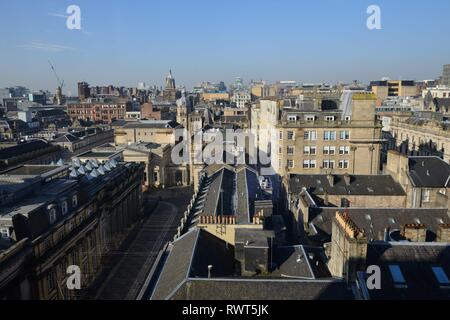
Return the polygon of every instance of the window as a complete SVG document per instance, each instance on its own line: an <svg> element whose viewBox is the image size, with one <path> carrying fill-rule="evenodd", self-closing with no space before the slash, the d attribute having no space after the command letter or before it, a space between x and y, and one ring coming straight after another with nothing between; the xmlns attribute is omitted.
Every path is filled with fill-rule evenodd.
<svg viewBox="0 0 450 320"><path fill-rule="evenodd" d="M288 146L287 149L287 154L289 155L293 155L294 153L294 146Z"/></svg>
<svg viewBox="0 0 450 320"><path fill-rule="evenodd" d="M71 254L72 264L76 265L78 262L78 252L75 250L77 249L73 250Z"/></svg>
<svg viewBox="0 0 450 320"><path fill-rule="evenodd" d="M323 168L326 169L334 169L335 165L335 161L333 160L324 160L323 163Z"/></svg>
<svg viewBox="0 0 450 320"><path fill-rule="evenodd" d="M292 131L287 131L287 139L290 140L294 140L294 132Z"/></svg>
<svg viewBox="0 0 450 320"><path fill-rule="evenodd" d="M61 205L62 214L65 215L67 214L68 210L68 205L67 201L63 201Z"/></svg>
<svg viewBox="0 0 450 320"><path fill-rule="evenodd" d="M407 287L406 285L406 281L399 266L397 265L390 265L388 266L392 277L394 281L395 286L399 288L403 288Z"/></svg>
<svg viewBox="0 0 450 320"><path fill-rule="evenodd" d="M347 160L339 160L339 168L342 169L348 169L349 167L349 161Z"/></svg>
<svg viewBox="0 0 450 320"><path fill-rule="evenodd" d="M78 203L77 199L77 195L73 195L72 200L72 206L73 208L77 207Z"/></svg>
<svg viewBox="0 0 450 320"><path fill-rule="evenodd" d="M335 117L333 116L325 116L325 121L330 122L334 122L335 121Z"/></svg>
<svg viewBox="0 0 450 320"><path fill-rule="evenodd" d="M340 139L343 140L349 140L350 138L350 132L346 130L344 131L340 131Z"/></svg>
<svg viewBox="0 0 450 320"><path fill-rule="evenodd" d="M431 193L430 189L425 189L424 191L423 189L422 198L422 202L430 202L430 191Z"/></svg>
<svg viewBox="0 0 450 320"><path fill-rule="evenodd" d="M324 140L328 141L332 141L336 140L336 131L324 131Z"/></svg>
<svg viewBox="0 0 450 320"><path fill-rule="evenodd" d="M316 153L317 147L315 146L305 146L304 149L304 155L316 155Z"/></svg>
<svg viewBox="0 0 450 320"><path fill-rule="evenodd" d="M303 168L306 169L311 169L316 168L316 160L304 160L303 163Z"/></svg>
<svg viewBox="0 0 450 320"><path fill-rule="evenodd" d="M313 115L307 115L306 117L305 115L305 120L308 122L313 122L315 120L315 116Z"/></svg>
<svg viewBox="0 0 450 320"><path fill-rule="evenodd" d="M57 216L56 218L56 210L55 208L51 208L49 212L49 219L51 224L53 224L56 220Z"/></svg>
<svg viewBox="0 0 450 320"><path fill-rule="evenodd" d="M307 140L312 141L316 140L317 136L316 131L305 131L304 134L304 140Z"/></svg>
<svg viewBox="0 0 450 320"><path fill-rule="evenodd" d="M290 169L294 168L294 161L292 160L287 160L287 167Z"/></svg>
<svg viewBox="0 0 450 320"><path fill-rule="evenodd" d="M344 118L346 122L350 122L351 120L351 116L345 116L345 118Z"/></svg>
<svg viewBox="0 0 450 320"><path fill-rule="evenodd" d="M279 140L282 140L283 138L283 131L279 131Z"/></svg>
<svg viewBox="0 0 450 320"><path fill-rule="evenodd" d="M297 116L293 115L288 115L287 119L289 120L287 121L293 122L297 121Z"/></svg>
<svg viewBox="0 0 450 320"><path fill-rule="evenodd" d="M449 287L450 286L450 282L448 277L444 270L440 267L432 267L432 270L436 278L440 285L441 286Z"/></svg>
<svg viewBox="0 0 450 320"><path fill-rule="evenodd" d="M336 149L336 147L332 146L325 146L323 150L323 154L326 155L335 155Z"/></svg>
<svg viewBox="0 0 450 320"><path fill-rule="evenodd" d="M0 228L0 234L1 238L5 239L10 237L9 228Z"/></svg>
<svg viewBox="0 0 450 320"><path fill-rule="evenodd" d="M342 155L348 155L350 152L350 147L348 146L340 146L339 150L339 154Z"/></svg>
<svg viewBox="0 0 450 320"><path fill-rule="evenodd" d="M47 275L47 281L49 292L53 291L56 288L55 275L53 271L50 271Z"/></svg>

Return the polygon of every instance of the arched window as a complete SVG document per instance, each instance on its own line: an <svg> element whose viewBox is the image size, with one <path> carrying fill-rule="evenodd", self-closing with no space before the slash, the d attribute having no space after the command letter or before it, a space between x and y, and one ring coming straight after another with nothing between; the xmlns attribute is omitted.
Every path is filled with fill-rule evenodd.
<svg viewBox="0 0 450 320"><path fill-rule="evenodd" d="M62 213L64 215L66 215L68 211L68 205L67 201L63 201L61 205Z"/></svg>
<svg viewBox="0 0 450 320"><path fill-rule="evenodd" d="M51 224L52 224L56 221L57 217L56 213L56 209L57 208L53 207L51 209L50 207L49 214L49 219Z"/></svg>
<svg viewBox="0 0 450 320"><path fill-rule="evenodd" d="M72 206L73 208L77 207L78 203L77 195L73 195L72 198Z"/></svg>

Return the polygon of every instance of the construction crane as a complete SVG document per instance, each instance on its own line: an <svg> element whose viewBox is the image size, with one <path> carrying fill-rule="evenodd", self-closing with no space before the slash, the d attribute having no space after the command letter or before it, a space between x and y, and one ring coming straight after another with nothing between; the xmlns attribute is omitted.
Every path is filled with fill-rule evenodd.
<svg viewBox="0 0 450 320"><path fill-rule="evenodd" d="M51 68L54 73L57 80L60 88L61 88L61 93L64 85L64 80L61 81L57 73L56 72L56 71L50 60L48 61Z"/></svg>

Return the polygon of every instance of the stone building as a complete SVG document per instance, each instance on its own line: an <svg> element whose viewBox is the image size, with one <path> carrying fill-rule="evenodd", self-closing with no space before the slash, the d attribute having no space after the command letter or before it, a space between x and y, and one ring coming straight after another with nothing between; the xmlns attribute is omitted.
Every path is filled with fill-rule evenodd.
<svg viewBox="0 0 450 320"><path fill-rule="evenodd" d="M447 124L437 120L414 117L393 117L390 126L390 133L391 133L395 150L408 155L419 155L423 156L434 155L439 156L449 163L450 161L450 132Z"/></svg>
<svg viewBox="0 0 450 320"><path fill-rule="evenodd" d="M252 133L256 135L257 146L260 154L269 159L271 171L276 174L284 176L290 173L305 174L315 174L331 172L339 174L377 174L380 170L381 124L376 120L375 111L375 98L373 94L363 93L345 92L340 101L320 99L288 99L268 98L262 99L256 108L252 108L251 123Z"/></svg>
<svg viewBox="0 0 450 320"><path fill-rule="evenodd" d="M448 207L449 203L448 196L450 192L450 165L440 158L435 156L409 156L390 150L388 152L387 163L385 171L401 184L407 194L406 206L412 208L427 208Z"/></svg>
<svg viewBox="0 0 450 320"><path fill-rule="evenodd" d="M140 142L156 143L161 144L170 144L174 145L176 141L176 129L183 129L181 125L174 121L168 120L143 120L139 121L118 121L113 123L112 126L115 136L115 145L127 145Z"/></svg>
<svg viewBox="0 0 450 320"><path fill-rule="evenodd" d="M62 156L62 149L58 146L52 144L43 139L36 139L5 148L0 150L0 171L1 171L23 164L50 164L52 161L57 162Z"/></svg>
<svg viewBox="0 0 450 320"><path fill-rule="evenodd" d="M165 80L165 87L163 91L163 99L164 101L168 101L175 102L179 97L179 93L176 87L175 83L175 79L172 74L171 70L170 70L168 75Z"/></svg>
<svg viewBox="0 0 450 320"><path fill-rule="evenodd" d="M334 175L330 174L326 175L289 175L289 179L285 179L284 186L288 208L294 215L301 225L303 223L308 224L310 220L309 213L309 207L331 207L384 208L388 207L405 208L407 196L400 183L396 182L390 175Z"/></svg>
<svg viewBox="0 0 450 320"><path fill-rule="evenodd" d="M153 187L160 188L183 185L186 186L190 184L188 165L184 164L176 165L171 160L172 146L169 144L163 144L140 142L142 143L136 143L126 146L123 152L124 161L129 162L141 163L145 166L144 175L144 185L147 187Z"/></svg>
<svg viewBox="0 0 450 320"><path fill-rule="evenodd" d="M332 237L330 245L330 257L328 263L329 270L334 277L343 278L350 284L356 282L354 286L355 294L361 299L367 300L380 299L386 300L450 299L448 275L450 274L450 248L449 243L450 227L448 215L443 214L420 222L404 219L400 228L392 231L388 227L390 222L385 223L385 227L381 224L371 228L366 228L367 220L363 215L346 211L336 211L332 221ZM382 274L378 274L380 281L378 289L369 288L367 278L372 275L368 270L368 266L375 266ZM372 229L381 227L385 229L381 234L381 238ZM436 223L435 219L440 219L442 223Z"/></svg>
<svg viewBox="0 0 450 320"><path fill-rule="evenodd" d="M23 166L6 172L0 175L0 226L2 233L2 249L5 250L0 257L0 296L5 299L75 299L82 298L84 293L98 276L102 270L105 256L119 247L127 235L130 228L142 215L142 183L143 169L139 164L110 162L100 163L94 160L83 163L75 159L74 162L67 165L51 166ZM69 266L78 266L81 273L81 290L70 290L67 284Z"/></svg>

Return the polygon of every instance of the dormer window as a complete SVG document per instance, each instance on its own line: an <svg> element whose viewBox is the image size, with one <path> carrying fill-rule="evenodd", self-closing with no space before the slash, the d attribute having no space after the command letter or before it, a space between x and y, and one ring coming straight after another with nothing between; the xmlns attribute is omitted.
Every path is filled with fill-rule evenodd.
<svg viewBox="0 0 450 320"><path fill-rule="evenodd" d="M6 239L10 237L10 235L9 228L5 228L7 227L3 228L0 228L0 237L4 239Z"/></svg>
<svg viewBox="0 0 450 320"><path fill-rule="evenodd" d="M313 122L315 120L315 116L313 115L307 115L305 118L307 122Z"/></svg>
<svg viewBox="0 0 450 320"><path fill-rule="evenodd" d="M297 116L295 115L288 115L288 121L293 122L297 121Z"/></svg>
<svg viewBox="0 0 450 320"><path fill-rule="evenodd" d="M72 198L72 206L73 208L77 207L78 203L77 195L73 195Z"/></svg>
<svg viewBox="0 0 450 320"><path fill-rule="evenodd" d="M57 208L54 207L50 208L49 213L49 219L51 224L54 224L52 223L56 222L57 217L56 213L56 209Z"/></svg>
<svg viewBox="0 0 450 320"><path fill-rule="evenodd" d="M68 205L67 201L63 201L61 205L62 214L65 215L67 214L68 210Z"/></svg>
<svg viewBox="0 0 450 320"><path fill-rule="evenodd" d="M334 122L335 121L335 117L333 116L325 116L325 120L328 122Z"/></svg>

